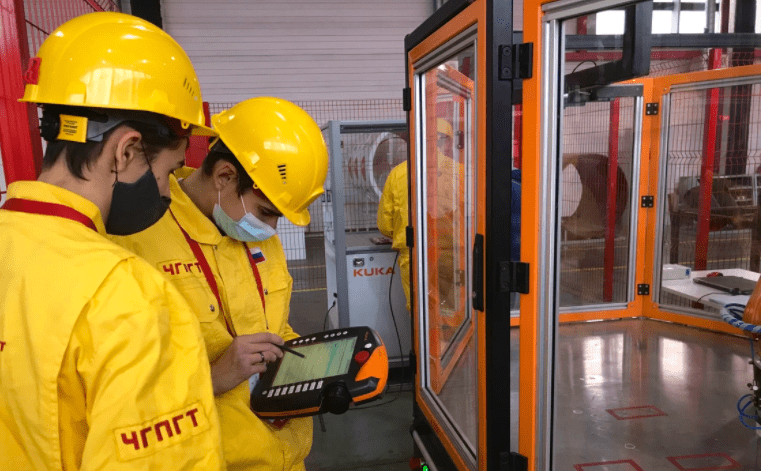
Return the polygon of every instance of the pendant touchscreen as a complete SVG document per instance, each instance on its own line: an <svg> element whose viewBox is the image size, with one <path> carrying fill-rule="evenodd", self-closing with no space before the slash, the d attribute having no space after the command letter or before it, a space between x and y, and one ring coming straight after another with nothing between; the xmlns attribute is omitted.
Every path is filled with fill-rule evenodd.
<svg viewBox="0 0 764 471"><path fill-rule="evenodd" d="M251 408L259 416L265 418L285 418L307 416L327 412L338 414L344 413L351 404L359 404L378 398L385 389L388 373L388 361L385 348L378 334L368 327L352 327L318 333L285 342L285 346L293 351L285 351L281 359L268 365L266 372L262 374L251 396Z"/></svg>

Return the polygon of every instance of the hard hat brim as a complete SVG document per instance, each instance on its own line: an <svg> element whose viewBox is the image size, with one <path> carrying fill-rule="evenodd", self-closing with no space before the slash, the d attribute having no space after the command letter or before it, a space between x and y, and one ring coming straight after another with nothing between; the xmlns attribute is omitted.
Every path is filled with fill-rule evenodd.
<svg viewBox="0 0 764 471"><path fill-rule="evenodd" d="M284 216L292 223L298 226L307 226L310 222L311 218L308 210L306 209L301 212L293 213L282 212Z"/></svg>
<svg viewBox="0 0 764 471"><path fill-rule="evenodd" d="M214 137L218 137L218 133L211 128L206 126L194 125L194 126L190 135L197 136Z"/></svg>

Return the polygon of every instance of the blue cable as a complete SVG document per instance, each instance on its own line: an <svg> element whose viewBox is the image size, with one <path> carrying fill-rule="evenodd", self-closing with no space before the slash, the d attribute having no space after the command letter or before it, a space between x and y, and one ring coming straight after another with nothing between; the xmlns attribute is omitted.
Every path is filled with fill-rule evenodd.
<svg viewBox="0 0 764 471"><path fill-rule="evenodd" d="M751 426L745 423L744 418L748 418L756 420L757 424L761 421L757 415L752 416L745 413L745 409L749 407L753 403L752 399L741 408L740 403L745 399L752 396L751 394L746 394L741 397L738 402L737 406L739 413L739 418L742 424L748 428L754 430L759 430L762 428L759 426Z"/></svg>
<svg viewBox="0 0 764 471"><path fill-rule="evenodd" d="M744 305L736 303L731 303L724 306L720 311L722 319L729 324L742 330L756 334L761 334L761 326L754 325L743 321L742 317L745 307Z"/></svg>

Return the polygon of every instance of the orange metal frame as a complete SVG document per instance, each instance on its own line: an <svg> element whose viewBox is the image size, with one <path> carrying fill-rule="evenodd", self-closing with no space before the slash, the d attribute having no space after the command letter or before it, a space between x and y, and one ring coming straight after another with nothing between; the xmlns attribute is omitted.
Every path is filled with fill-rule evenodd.
<svg viewBox="0 0 764 471"><path fill-rule="evenodd" d="M415 84L413 64L439 48L460 33L477 24L477 55L485 54L486 36L486 5L484 0L477 0L411 50L408 55L409 67L409 84ZM483 420L486 415L486 389L485 384L486 360L484 356L485 346L485 317L476 314L473 318L477 334L478 368L478 388L477 395L479 420L477 469L485 469L487 461L485 446L486 440L486 428ZM486 173L485 160L478 157L485 154L486 145L484 132L486 125L485 83L481 80L477 80L476 122L476 158L475 162L477 179L476 194L478 208L485 208L485 177ZM417 403L434 431L456 465L459 469L466 470L471 469L451 442L447 433L439 424L434 413L422 397L421 382L422 371L417 370L415 393ZM417 169L411 168L410 201L416 201L417 189L416 183ZM476 233L485 233L485 215L478 211L476 215ZM485 77L486 65L484 60L476 60L476 77ZM419 216L415 205L412 205L411 219L415 226ZM411 267L413 279L418 279L418 263L412 263ZM421 358L422 353L419 343L414 341L414 350L417 358ZM416 136L416 120L411 120L410 136ZM414 323L414 339L420 338L419 323ZM418 299L420 287L415 283L412 299ZM416 87L412 85L411 100L415 108L420 105L415 101L414 91ZM417 302L412 304L413 315L419 317ZM437 129L434 125L427 129Z"/></svg>
<svg viewBox="0 0 764 471"><path fill-rule="evenodd" d="M520 318L512 325L520 325L520 346L519 375L522 386L519 391L519 409L518 452L528 458L529 469L535 469L537 442L538 386L536 374L539 351L539 314L537 301L539 297L537 260L540 244L537 223L540 217L540 197L537 183L541 169L541 107L542 101L541 46L543 19L542 6L555 0L524 0L523 41L533 43L533 76L523 82L523 107L522 148L523 174L522 185L523 205L521 219L521 260L530 262L530 289L528 295L520 297ZM635 296L635 300L627 305L627 309L582 313L559 314L560 322L577 322L590 320L615 319L638 317L672 322L725 333L740 334L739 330L723 322L667 311L644 296ZM651 79L637 79L625 83L644 83L644 103L661 101L674 85L747 76L761 76L760 64L735 68L697 72ZM660 164L660 116L643 116L641 161L648 164L642 166L639 181L639 194L657 195ZM657 211L639 207L637 223L638 227L636 267L636 283L651 283L653 279Z"/></svg>
<svg viewBox="0 0 764 471"><path fill-rule="evenodd" d="M635 83L639 82L645 84L645 102L662 102L664 97L671 92L672 86L740 77L761 77L761 64L731 68L703 71L631 81ZM650 162L643 171L642 180L648 180L641 194L657 195L660 190L658 186L658 177L660 170L660 115L645 116L643 122L643 162ZM650 319L661 320L722 332L740 335L741 331L722 321L716 321L691 315L673 312L645 298L641 311L643 316ZM647 223L645 229L645 246L655 248L657 228L657 212L663 208L657 208L647 213ZM645 283L651 283L655 269L652 249L643 262ZM645 155L645 149L649 149L649 155ZM640 238L644 235L640 231Z"/></svg>

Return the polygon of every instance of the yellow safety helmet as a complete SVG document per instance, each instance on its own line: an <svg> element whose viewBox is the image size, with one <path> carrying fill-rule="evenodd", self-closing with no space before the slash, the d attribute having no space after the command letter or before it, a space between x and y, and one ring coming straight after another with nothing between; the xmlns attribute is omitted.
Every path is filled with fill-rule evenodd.
<svg viewBox="0 0 764 471"><path fill-rule="evenodd" d="M242 165L257 187L288 220L297 225L304 226L310 222L310 215L307 208L323 191L323 186L328 170L328 153L321 131L313 119L300 107L286 100L269 97L259 97L246 100L212 117L211 122L219 137Z"/></svg>
<svg viewBox="0 0 764 471"><path fill-rule="evenodd" d="M193 127L193 135L216 135L206 126L199 83L191 61L178 43L164 31L149 22L127 14L107 12L97 12L80 16L68 21L52 32L40 47L36 57L30 60L30 65L25 77L27 83L22 101L45 104L142 111L157 113L180 121L183 128Z"/></svg>

